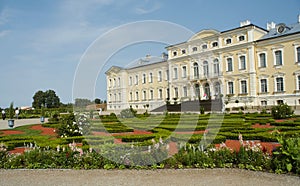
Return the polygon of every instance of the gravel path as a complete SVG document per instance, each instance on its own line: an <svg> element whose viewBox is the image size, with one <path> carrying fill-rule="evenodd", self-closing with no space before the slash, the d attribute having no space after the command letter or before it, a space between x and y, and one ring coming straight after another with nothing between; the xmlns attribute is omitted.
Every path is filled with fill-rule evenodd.
<svg viewBox="0 0 300 186"><path fill-rule="evenodd" d="M15 119L14 121L15 123L14 128L20 126L34 124L40 124L40 119L38 118L34 118L30 119ZM6 120L2 120L1 118L0 123L0 130L5 129L11 129L8 126L8 122L6 118ZM48 120L48 118L45 118L45 122L49 121Z"/></svg>
<svg viewBox="0 0 300 186"><path fill-rule="evenodd" d="M45 186L52 185L132 185L185 185L183 186L192 185L214 185L218 186L235 185L241 186L245 185L266 186L270 185L275 186L280 186L278 185L287 186L300 185L300 178L296 176L283 175L279 175L268 173L258 172L236 169L194 169L176 170L172 169L160 170L51 170L0 170L0 185L5 185L9 186L14 185L32 185L30 186L41 185Z"/></svg>

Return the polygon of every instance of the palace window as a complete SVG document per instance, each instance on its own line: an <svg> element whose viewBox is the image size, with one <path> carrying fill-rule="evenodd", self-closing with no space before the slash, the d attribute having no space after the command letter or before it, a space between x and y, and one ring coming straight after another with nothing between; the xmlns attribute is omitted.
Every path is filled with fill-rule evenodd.
<svg viewBox="0 0 300 186"><path fill-rule="evenodd" d="M143 91L143 100L146 100L147 98L146 91Z"/></svg>
<svg viewBox="0 0 300 186"><path fill-rule="evenodd" d="M132 85L132 77L130 75L129 80L129 85Z"/></svg>
<svg viewBox="0 0 300 186"><path fill-rule="evenodd" d="M178 98L178 88L176 87L175 86L174 91L175 98Z"/></svg>
<svg viewBox="0 0 300 186"><path fill-rule="evenodd" d="M194 71L194 78L197 79L199 78L199 67L198 63L195 62L193 65Z"/></svg>
<svg viewBox="0 0 300 186"><path fill-rule="evenodd" d="M268 92L267 83L267 79L262 79L260 80L261 92L263 93L267 93Z"/></svg>
<svg viewBox="0 0 300 186"><path fill-rule="evenodd" d="M279 92L283 92L284 90L284 81L283 77L277 77L276 80L276 91Z"/></svg>
<svg viewBox="0 0 300 186"><path fill-rule="evenodd" d="M193 47L192 50L194 52L196 52L197 51L197 47Z"/></svg>
<svg viewBox="0 0 300 186"><path fill-rule="evenodd" d="M188 97L187 88L185 85L183 88L183 97Z"/></svg>
<svg viewBox="0 0 300 186"><path fill-rule="evenodd" d="M178 69L176 68L173 69L174 75L173 79L174 77L174 79L178 79Z"/></svg>
<svg viewBox="0 0 300 186"><path fill-rule="evenodd" d="M208 49L207 44L203 44L205 45L202 45L202 49L207 49L207 47Z"/></svg>
<svg viewBox="0 0 300 186"><path fill-rule="evenodd" d="M138 85L138 75L136 75L135 78L135 85Z"/></svg>
<svg viewBox="0 0 300 186"><path fill-rule="evenodd" d="M267 101L261 101L261 106L267 106Z"/></svg>
<svg viewBox="0 0 300 186"><path fill-rule="evenodd" d="M152 83L153 81L153 73L151 71L149 74L149 83Z"/></svg>
<svg viewBox="0 0 300 186"><path fill-rule="evenodd" d="M153 100L153 90L150 90L150 100Z"/></svg>
<svg viewBox="0 0 300 186"><path fill-rule="evenodd" d="M162 99L163 97L162 93L162 89L159 89L158 92L159 97L158 95L159 99Z"/></svg>
<svg viewBox="0 0 300 186"><path fill-rule="evenodd" d="M276 52L275 50L275 65L278 66L282 65L283 64L282 55L282 51L281 50L277 50Z"/></svg>
<svg viewBox="0 0 300 186"><path fill-rule="evenodd" d="M246 80L242 80L241 83L241 94L247 94L247 81Z"/></svg>
<svg viewBox="0 0 300 186"><path fill-rule="evenodd" d="M296 50L297 59L296 60L297 63L300 63L300 47L297 47Z"/></svg>
<svg viewBox="0 0 300 186"><path fill-rule="evenodd" d="M260 53L259 56L259 63L261 68L262 68L266 67L266 54L264 53Z"/></svg>
<svg viewBox="0 0 300 186"><path fill-rule="evenodd" d="M206 61L204 61L203 64L203 72L204 76L208 76L209 72L208 62Z"/></svg>
<svg viewBox="0 0 300 186"><path fill-rule="evenodd" d="M238 39L240 41L244 41L245 40L245 36L243 35L241 36L239 36Z"/></svg>
<svg viewBox="0 0 300 186"><path fill-rule="evenodd" d="M173 56L177 56L177 52L175 50L173 53Z"/></svg>
<svg viewBox="0 0 300 186"><path fill-rule="evenodd" d="M239 57L240 63L240 70L245 70L246 68L246 57L245 56L241 56Z"/></svg>
<svg viewBox="0 0 300 186"><path fill-rule="evenodd" d="M187 70L186 66L183 66L182 69L182 77L185 78L187 77Z"/></svg>
<svg viewBox="0 0 300 186"><path fill-rule="evenodd" d="M227 38L225 42L227 43L225 44L231 44L232 43L232 39L228 38L228 40Z"/></svg>
<svg viewBox="0 0 300 186"><path fill-rule="evenodd" d="M213 42L212 45L212 47L217 47L218 46L218 42Z"/></svg>
<svg viewBox="0 0 300 186"><path fill-rule="evenodd" d="M169 79L169 70L166 70L166 75L168 81Z"/></svg>
<svg viewBox="0 0 300 186"><path fill-rule="evenodd" d="M228 82L228 94L234 94L234 86L233 82Z"/></svg>
<svg viewBox="0 0 300 186"><path fill-rule="evenodd" d="M158 74L158 81L161 82L162 80L162 71L159 71Z"/></svg>
<svg viewBox="0 0 300 186"><path fill-rule="evenodd" d="M299 74L297 78L298 90L300 90L300 76Z"/></svg>
<svg viewBox="0 0 300 186"><path fill-rule="evenodd" d="M186 54L186 50L184 49L180 52L182 52L182 54Z"/></svg>
<svg viewBox="0 0 300 186"><path fill-rule="evenodd" d="M232 72L233 70L233 63L232 58L227 58L227 70L228 72Z"/></svg>
<svg viewBox="0 0 300 186"><path fill-rule="evenodd" d="M220 60L216 59L214 61L214 73L215 75L219 75L220 71L219 73L219 61Z"/></svg>
<svg viewBox="0 0 300 186"><path fill-rule="evenodd" d="M143 74L143 79L142 83L145 84L146 82L146 74Z"/></svg>
<svg viewBox="0 0 300 186"><path fill-rule="evenodd" d="M139 99L139 94L140 93L136 92L136 101L140 100Z"/></svg>
<svg viewBox="0 0 300 186"><path fill-rule="evenodd" d="M131 91L130 93L130 101L134 100L133 99L133 95Z"/></svg>

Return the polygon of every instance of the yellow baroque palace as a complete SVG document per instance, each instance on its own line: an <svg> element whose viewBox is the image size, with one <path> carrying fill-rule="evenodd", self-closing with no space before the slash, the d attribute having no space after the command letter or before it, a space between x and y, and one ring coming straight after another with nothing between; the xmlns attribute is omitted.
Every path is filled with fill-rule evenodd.
<svg viewBox="0 0 300 186"><path fill-rule="evenodd" d="M131 107L138 110L152 110L161 107L168 102L172 104L193 101L223 98L223 108L245 107L255 109L268 107L282 103L286 103L295 108L300 108L300 15L296 24L282 24L268 23L265 29L245 21L240 23L240 27L220 32L216 30L202 30L185 42L166 47L168 53L158 57L148 55L125 67L112 66L106 73L107 85L107 109L111 111L118 111Z"/></svg>

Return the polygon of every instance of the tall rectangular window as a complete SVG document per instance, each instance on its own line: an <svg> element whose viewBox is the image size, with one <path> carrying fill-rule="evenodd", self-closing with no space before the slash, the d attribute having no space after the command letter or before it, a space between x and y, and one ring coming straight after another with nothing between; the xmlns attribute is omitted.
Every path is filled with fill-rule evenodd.
<svg viewBox="0 0 300 186"><path fill-rule="evenodd" d="M241 94L247 94L247 81L243 80L241 82Z"/></svg>
<svg viewBox="0 0 300 186"><path fill-rule="evenodd" d="M174 73L174 77L172 78L177 79L178 79L178 69L176 68L173 69Z"/></svg>
<svg viewBox="0 0 300 186"><path fill-rule="evenodd" d="M284 84L283 77L280 77L276 78L276 84L277 92L283 92L284 90Z"/></svg>
<svg viewBox="0 0 300 186"><path fill-rule="evenodd" d="M166 70L166 77L168 81L169 79L169 70Z"/></svg>
<svg viewBox="0 0 300 186"><path fill-rule="evenodd" d="M298 90L300 90L300 76L299 74L297 80L298 78Z"/></svg>
<svg viewBox="0 0 300 186"><path fill-rule="evenodd" d="M187 87L185 85L183 88L183 97L188 97L187 92Z"/></svg>
<svg viewBox="0 0 300 186"><path fill-rule="evenodd" d="M264 68L265 66L266 68L266 54L264 53L263 53L259 54L260 67Z"/></svg>
<svg viewBox="0 0 300 186"><path fill-rule="evenodd" d="M233 71L233 63L232 58L227 58L227 71L229 72Z"/></svg>
<svg viewBox="0 0 300 186"><path fill-rule="evenodd" d="M275 51L275 65L282 65L282 51L278 50L279 51Z"/></svg>
<svg viewBox="0 0 300 186"><path fill-rule="evenodd" d="M151 71L149 74L149 83L152 83L153 81L153 75Z"/></svg>
<svg viewBox="0 0 300 186"><path fill-rule="evenodd" d="M121 80L119 76L118 81L118 86L119 88L121 84Z"/></svg>
<svg viewBox="0 0 300 186"><path fill-rule="evenodd" d="M130 75L129 80L129 85L132 85L132 77Z"/></svg>
<svg viewBox="0 0 300 186"><path fill-rule="evenodd" d="M142 83L145 84L146 82L146 74L143 74L143 79Z"/></svg>
<svg viewBox="0 0 300 186"><path fill-rule="evenodd" d="M159 89L158 94L159 99L162 99L163 97L162 93L162 89Z"/></svg>
<svg viewBox="0 0 300 186"><path fill-rule="evenodd" d="M119 101L121 102L122 99L121 94L120 92L119 94Z"/></svg>
<svg viewBox="0 0 300 186"><path fill-rule="evenodd" d="M153 96L154 98L153 94L153 90L150 90L150 100L153 100Z"/></svg>
<svg viewBox="0 0 300 186"><path fill-rule="evenodd" d="M244 56L240 56L239 60L240 58L240 70L245 70L246 68L246 57Z"/></svg>
<svg viewBox="0 0 300 186"><path fill-rule="evenodd" d="M147 99L146 92L147 91L143 91L143 100L146 100Z"/></svg>
<svg viewBox="0 0 300 186"><path fill-rule="evenodd" d="M234 87L233 82L228 82L228 94L234 94Z"/></svg>
<svg viewBox="0 0 300 186"><path fill-rule="evenodd" d="M187 77L187 70L186 66L183 66L182 69L182 77L185 78Z"/></svg>
<svg viewBox="0 0 300 186"><path fill-rule="evenodd" d="M139 94L140 93L136 92L136 101L140 100L139 99Z"/></svg>
<svg viewBox="0 0 300 186"><path fill-rule="evenodd" d="M261 88L261 92L264 93L268 92L267 85L267 79L261 79L260 82Z"/></svg>
<svg viewBox="0 0 300 186"><path fill-rule="evenodd" d="M214 73L215 75L219 75L219 63L214 63Z"/></svg>
<svg viewBox="0 0 300 186"><path fill-rule="evenodd" d="M298 47L296 48L296 52L297 60L296 58L297 61L296 62L300 63L300 47Z"/></svg>
<svg viewBox="0 0 300 186"><path fill-rule="evenodd" d="M158 81L161 82L162 80L162 71L159 71L158 74Z"/></svg>
<svg viewBox="0 0 300 186"><path fill-rule="evenodd" d="M134 100L133 99L133 96L131 91L130 93L130 101Z"/></svg>
<svg viewBox="0 0 300 186"><path fill-rule="evenodd" d="M175 98L178 98L178 88L176 87L174 88Z"/></svg>
<svg viewBox="0 0 300 186"><path fill-rule="evenodd" d="M138 75L136 75L135 78L135 85L138 85Z"/></svg>

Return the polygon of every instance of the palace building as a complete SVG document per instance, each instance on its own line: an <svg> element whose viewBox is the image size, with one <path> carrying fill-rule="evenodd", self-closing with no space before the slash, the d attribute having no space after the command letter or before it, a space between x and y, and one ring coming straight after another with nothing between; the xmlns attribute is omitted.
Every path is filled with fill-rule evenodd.
<svg viewBox="0 0 300 186"><path fill-rule="evenodd" d="M112 66L106 73L107 83L107 109L111 111L119 111L131 107L138 110L152 110L162 106L168 102L172 104L190 101L212 100L222 98L225 108L241 107L256 108L266 107L282 103L286 103L291 106L300 108L300 15L296 24L282 24L268 23L266 29L252 24L248 21L241 22L239 27L224 31L210 30L203 30L197 33L185 42L166 47L167 53L160 57L146 56L125 67Z"/></svg>

